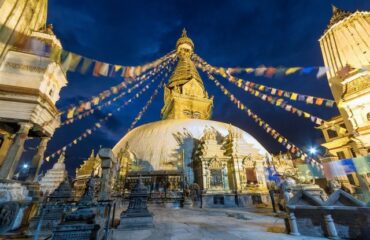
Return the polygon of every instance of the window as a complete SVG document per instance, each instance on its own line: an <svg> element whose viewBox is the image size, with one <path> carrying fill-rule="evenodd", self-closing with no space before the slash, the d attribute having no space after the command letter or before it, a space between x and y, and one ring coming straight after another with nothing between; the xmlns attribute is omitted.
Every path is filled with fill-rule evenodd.
<svg viewBox="0 0 370 240"><path fill-rule="evenodd" d="M368 113L367 114L367 120L370 121L370 112Z"/></svg>
<svg viewBox="0 0 370 240"><path fill-rule="evenodd" d="M355 185L356 185L355 182L354 178L353 178L352 174L348 174L350 175L347 175L348 181L349 179L350 184Z"/></svg>
<svg viewBox="0 0 370 240"><path fill-rule="evenodd" d="M356 154L353 148L350 148L351 153L353 157L356 157Z"/></svg>
<svg viewBox="0 0 370 240"><path fill-rule="evenodd" d="M338 137L338 135L336 131L329 129L328 128L327 133L329 138L333 138Z"/></svg>
<svg viewBox="0 0 370 240"><path fill-rule="evenodd" d="M344 152L342 151L340 151L336 153L339 159L345 159L346 158Z"/></svg>

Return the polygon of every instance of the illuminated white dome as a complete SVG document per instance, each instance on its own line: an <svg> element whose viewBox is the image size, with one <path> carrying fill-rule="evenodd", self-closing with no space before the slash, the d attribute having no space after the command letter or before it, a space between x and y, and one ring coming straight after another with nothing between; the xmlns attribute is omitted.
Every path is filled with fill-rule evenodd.
<svg viewBox="0 0 370 240"><path fill-rule="evenodd" d="M128 144L129 151L135 156L135 160L143 161L150 165L146 170L172 170L176 169L176 164L171 165L167 163L179 161L179 155L184 154L184 158L191 158L194 146L194 140L198 140L203 136L205 128L214 128L222 137L226 136L229 132L231 126L234 132L240 135L242 141L247 142L247 148L240 149L240 152L257 153L263 156L269 155L265 148L254 138L246 132L232 125L220 122L208 120L190 119L179 119L177 120L163 120L142 125L132 130L119 141L113 149L113 152L116 154Z"/></svg>

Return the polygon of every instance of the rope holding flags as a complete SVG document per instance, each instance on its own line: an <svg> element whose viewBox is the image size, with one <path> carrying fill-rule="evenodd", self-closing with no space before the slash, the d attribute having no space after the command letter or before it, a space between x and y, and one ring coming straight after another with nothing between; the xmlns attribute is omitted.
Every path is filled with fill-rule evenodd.
<svg viewBox="0 0 370 240"><path fill-rule="evenodd" d="M276 141L284 146L287 150L301 158L303 160L317 166L321 169L323 168L321 163L312 158L308 157L308 155L303 151L274 129L266 122L262 119L239 100L224 87L218 80L213 77L209 71L205 71L209 79L214 82L217 87L222 91L224 95L228 96L231 102L235 104L239 109L243 111L257 123L259 127L264 128L265 132L272 136Z"/></svg>
<svg viewBox="0 0 370 240"><path fill-rule="evenodd" d="M299 116L299 117L303 117L318 125L321 125L324 121L324 120L320 118L309 113L299 109L289 104L282 98L277 98L267 94L262 94L260 91L252 89L247 86L243 85L241 81L237 81L228 75L226 76L228 80L252 95L253 96L257 97L273 105L281 108L293 114L295 114ZM201 64L197 64L203 71L207 71L205 67ZM210 73L213 70L209 70Z"/></svg>
<svg viewBox="0 0 370 240"><path fill-rule="evenodd" d="M135 81L141 81L146 78L152 76L157 73L169 64L173 64L175 62L176 58L169 58L151 70L147 73L145 73L139 77L137 77L133 82L131 78L128 80L123 81L117 85L111 87L99 93L98 95L92 96L90 100L81 102L77 105L70 105L70 106L66 112L62 112L62 114L66 113L67 120L72 118L77 114L82 113L82 112L91 110L91 106L95 106L99 104L99 102L113 95L117 94L122 90L126 88L132 83Z"/></svg>
<svg viewBox="0 0 370 240"><path fill-rule="evenodd" d="M100 128L102 127L102 123L106 122L107 121L113 116L113 112L109 112L106 116L101 118L96 122L95 123L93 127L91 128L86 129L81 135L70 142L58 150L47 156L45 159L47 161L59 155L63 152L64 152L69 148L85 139ZM155 96L157 95L160 88L163 87L164 83L165 80L168 75L168 74L172 69L172 65L168 72L166 72L152 95L144 107L139 113L138 115L130 126L130 129L140 120L143 114L144 114L148 107L152 102ZM141 90L141 91L128 100L126 100L123 104L119 106L116 110L118 112L123 108L129 104L133 102L133 100L139 98L141 94L145 92L149 88L145 87Z"/></svg>
<svg viewBox="0 0 370 240"><path fill-rule="evenodd" d="M92 67L92 75L97 77L101 76L108 77L115 77L121 72L120 76L125 78L129 77L134 78L139 75L148 70L155 67L164 61L175 56L175 49L160 58L148 63L136 66L125 66L116 64L112 64L89 58L63 49L58 44L54 44L49 41L41 39L37 37L28 35L21 33L16 33L16 34L10 43L14 48L24 52L36 54L44 57L48 57L54 61L60 64L64 72L68 71L73 72L77 71L85 75Z"/></svg>
<svg viewBox="0 0 370 240"><path fill-rule="evenodd" d="M131 93L134 90L139 87L147 81L150 77L155 76L144 88L148 88L150 84L154 82L160 75L162 75L161 70L165 69L169 70L169 66L167 63L167 65L160 68L160 70L153 74L147 74L146 77L139 82L134 85L126 91L122 93L110 100L105 102L102 102L89 110L78 114L68 119L68 118L60 125L66 125L74 123L76 120L80 120L84 118L93 114L96 110L100 110L104 107L110 106L110 105L118 100L123 97L127 95L127 93Z"/></svg>
<svg viewBox="0 0 370 240"><path fill-rule="evenodd" d="M201 67L201 65L206 69L210 70L212 73L216 73L227 79L234 84L237 83L237 86L241 88L247 87L248 88L252 88L258 91L263 91L272 95L277 95L277 96L286 98L293 101L301 101L307 104L314 104L319 106L332 107L335 105L335 101L330 99L312 96L284 90L267 86L262 84L258 84L254 82L250 81L246 81L242 79L232 76L232 72L228 68L226 71L222 69L214 67L197 55L193 53L193 57L196 62L198 67Z"/></svg>
<svg viewBox="0 0 370 240"><path fill-rule="evenodd" d="M150 98L146 103L142 109L137 115L127 131L127 133L133 129L136 125L137 123L142 117L147 110L149 106L150 106L154 99L157 95L161 87L162 88L164 86L165 82L165 78L164 77Z"/></svg>

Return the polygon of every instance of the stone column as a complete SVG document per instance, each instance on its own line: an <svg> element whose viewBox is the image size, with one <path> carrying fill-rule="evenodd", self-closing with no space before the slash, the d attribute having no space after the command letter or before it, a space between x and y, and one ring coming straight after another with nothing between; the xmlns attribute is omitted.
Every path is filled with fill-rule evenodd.
<svg viewBox="0 0 370 240"><path fill-rule="evenodd" d="M10 147L14 138L14 135L9 133L3 135L4 137L3 142L0 148L0 166L2 165L3 161L4 161Z"/></svg>
<svg viewBox="0 0 370 240"><path fill-rule="evenodd" d="M110 182L111 178L111 169L115 160L112 150L107 148L102 148L104 149L100 149L98 154L101 160L102 175L99 196L99 200L110 200L111 190Z"/></svg>
<svg viewBox="0 0 370 240"><path fill-rule="evenodd" d="M39 173L39 171L43 161L44 155L45 149L46 151L47 144L50 139L50 137L42 137L37 150L36 154L33 156L31 164L29 171L29 174L27 178L27 181L31 182L32 181L36 181Z"/></svg>
<svg viewBox="0 0 370 240"><path fill-rule="evenodd" d="M292 235L299 236L300 234L298 230L298 226L296 220L296 218L294 212L290 212L288 213L288 217L290 228L290 234Z"/></svg>
<svg viewBox="0 0 370 240"><path fill-rule="evenodd" d="M22 123L21 122L19 131L16 134L13 142L9 149L7 156L5 158L0 170L0 179L12 179L13 176L24 149L24 144L32 125L31 123Z"/></svg>
<svg viewBox="0 0 370 240"><path fill-rule="evenodd" d="M324 219L328 235L329 238L332 239L338 239L338 235L336 229L335 224L333 220L331 215L330 214L326 214L325 216L324 214Z"/></svg>

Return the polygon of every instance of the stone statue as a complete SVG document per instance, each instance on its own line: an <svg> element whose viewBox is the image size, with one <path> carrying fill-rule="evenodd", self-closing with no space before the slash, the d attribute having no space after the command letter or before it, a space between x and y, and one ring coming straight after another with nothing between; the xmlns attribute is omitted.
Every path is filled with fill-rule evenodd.
<svg viewBox="0 0 370 240"><path fill-rule="evenodd" d="M337 180L333 179L329 181L328 184L329 192L332 193L340 189L341 189L341 185Z"/></svg>
<svg viewBox="0 0 370 240"><path fill-rule="evenodd" d="M283 181L280 183L279 188L280 193L279 200L279 206L280 210L284 210L285 211L287 203L293 195L292 191L292 187L297 184L296 183L292 178L289 178L283 177Z"/></svg>

